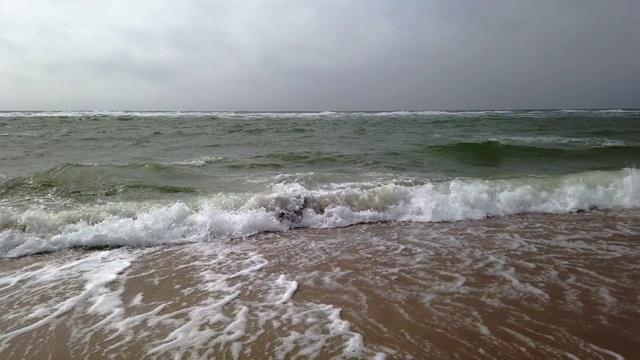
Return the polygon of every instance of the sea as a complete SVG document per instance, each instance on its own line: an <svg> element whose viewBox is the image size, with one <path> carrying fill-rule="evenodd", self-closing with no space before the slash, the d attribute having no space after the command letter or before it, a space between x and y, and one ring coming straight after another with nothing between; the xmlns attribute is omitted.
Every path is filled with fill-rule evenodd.
<svg viewBox="0 0 640 360"><path fill-rule="evenodd" d="M640 351L640 110L591 110L324 112L187 112L69 111L0 112L0 357L6 359L38 358L317 359L369 358L376 359L639 359Z"/></svg>

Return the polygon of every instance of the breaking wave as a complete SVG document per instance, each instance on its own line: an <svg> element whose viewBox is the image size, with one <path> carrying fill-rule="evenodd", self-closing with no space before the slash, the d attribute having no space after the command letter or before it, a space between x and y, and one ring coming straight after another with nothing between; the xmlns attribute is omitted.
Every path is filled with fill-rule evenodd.
<svg viewBox="0 0 640 360"><path fill-rule="evenodd" d="M141 246L190 242L217 241L248 236L262 232L282 231L301 227L324 228L342 227L360 223L390 221L430 222L474 220L488 217L527 213L563 213L594 209L631 209L640 207L640 171L632 168L615 171L598 171L560 176L501 179L461 179L410 186L391 183L376 186L336 185L332 188L310 189L299 183L279 183L260 194L246 194L240 197L244 201L223 201L220 194L196 201L186 202L179 201L168 205L154 205L143 201L96 205L76 205L58 210L48 210L40 206L19 210L8 207L0 209L0 257L15 257L36 253L57 251L73 247Z"/></svg>

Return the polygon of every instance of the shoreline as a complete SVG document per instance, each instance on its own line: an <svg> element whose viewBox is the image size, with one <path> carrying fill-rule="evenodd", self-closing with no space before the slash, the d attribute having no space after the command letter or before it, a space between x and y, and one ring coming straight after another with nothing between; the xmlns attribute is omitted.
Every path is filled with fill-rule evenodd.
<svg viewBox="0 0 640 360"><path fill-rule="evenodd" d="M480 219L445 220L433 221L405 221L397 220L361 222L339 227L291 227L281 231L275 230L266 230L254 234L215 240L210 244L232 245L239 241L249 241L253 238L271 234L288 233L297 231L318 230L329 231L349 228L361 226L390 224L395 225L407 225L414 224L427 226L431 224L480 223L486 221L503 219L506 220L515 219L532 216L561 216L584 215L595 215L600 214L604 216L608 214L617 214L623 216L628 213L637 213L640 217L640 209L632 208L620 208L602 209L595 207L590 209L559 213L547 212L527 212L504 215L493 215ZM30 253L12 257L0 257L0 262L7 260L51 255L75 250L80 251L105 251L126 248L137 249L171 247L202 243L197 241L192 242L185 242L163 243L148 245L141 244L127 245L74 246L60 250Z"/></svg>
<svg viewBox="0 0 640 360"><path fill-rule="evenodd" d="M473 221L430 223L369 223L329 229L300 228L293 231L265 233L219 243L172 244L144 248L80 249L0 260L0 294L7 312L0 319L0 355L12 357L59 355L66 348L70 357L102 358L116 353L132 357L181 356L244 358L266 354L276 358L307 354L324 358L338 356L408 358L576 357L581 358L634 357L640 347L640 316L638 311L640 258L640 227L637 223L638 210L597 210L570 214L524 214ZM38 324L42 325L11 337L6 335ZM66 305L68 309L55 316Z"/></svg>

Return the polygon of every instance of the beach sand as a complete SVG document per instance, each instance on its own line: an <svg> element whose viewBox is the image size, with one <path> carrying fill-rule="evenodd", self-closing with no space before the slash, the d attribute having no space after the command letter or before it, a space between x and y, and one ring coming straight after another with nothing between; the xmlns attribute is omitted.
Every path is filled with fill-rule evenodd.
<svg viewBox="0 0 640 360"><path fill-rule="evenodd" d="M640 211L628 210L561 214L522 215L451 223L375 223L335 229L299 229L229 241L143 248L75 249L56 253L0 260L0 357L5 358L296 358L369 357L451 359L531 358L640 359Z"/></svg>

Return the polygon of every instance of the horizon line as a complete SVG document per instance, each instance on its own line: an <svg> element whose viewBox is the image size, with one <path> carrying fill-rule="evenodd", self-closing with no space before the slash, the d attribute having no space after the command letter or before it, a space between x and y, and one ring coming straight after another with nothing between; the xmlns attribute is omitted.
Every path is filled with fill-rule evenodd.
<svg viewBox="0 0 640 360"><path fill-rule="evenodd" d="M608 108L513 108L459 109L401 109L379 110L284 110L174 110L165 109L147 110L115 109L61 109L55 110L51 109L39 110L0 110L0 113L41 112L134 112L196 112L219 113L321 113L325 112L328 113L332 112L339 113L369 113L392 112L469 112L492 111L577 111L610 110L629 111L640 110L640 108L622 108L610 107Z"/></svg>

